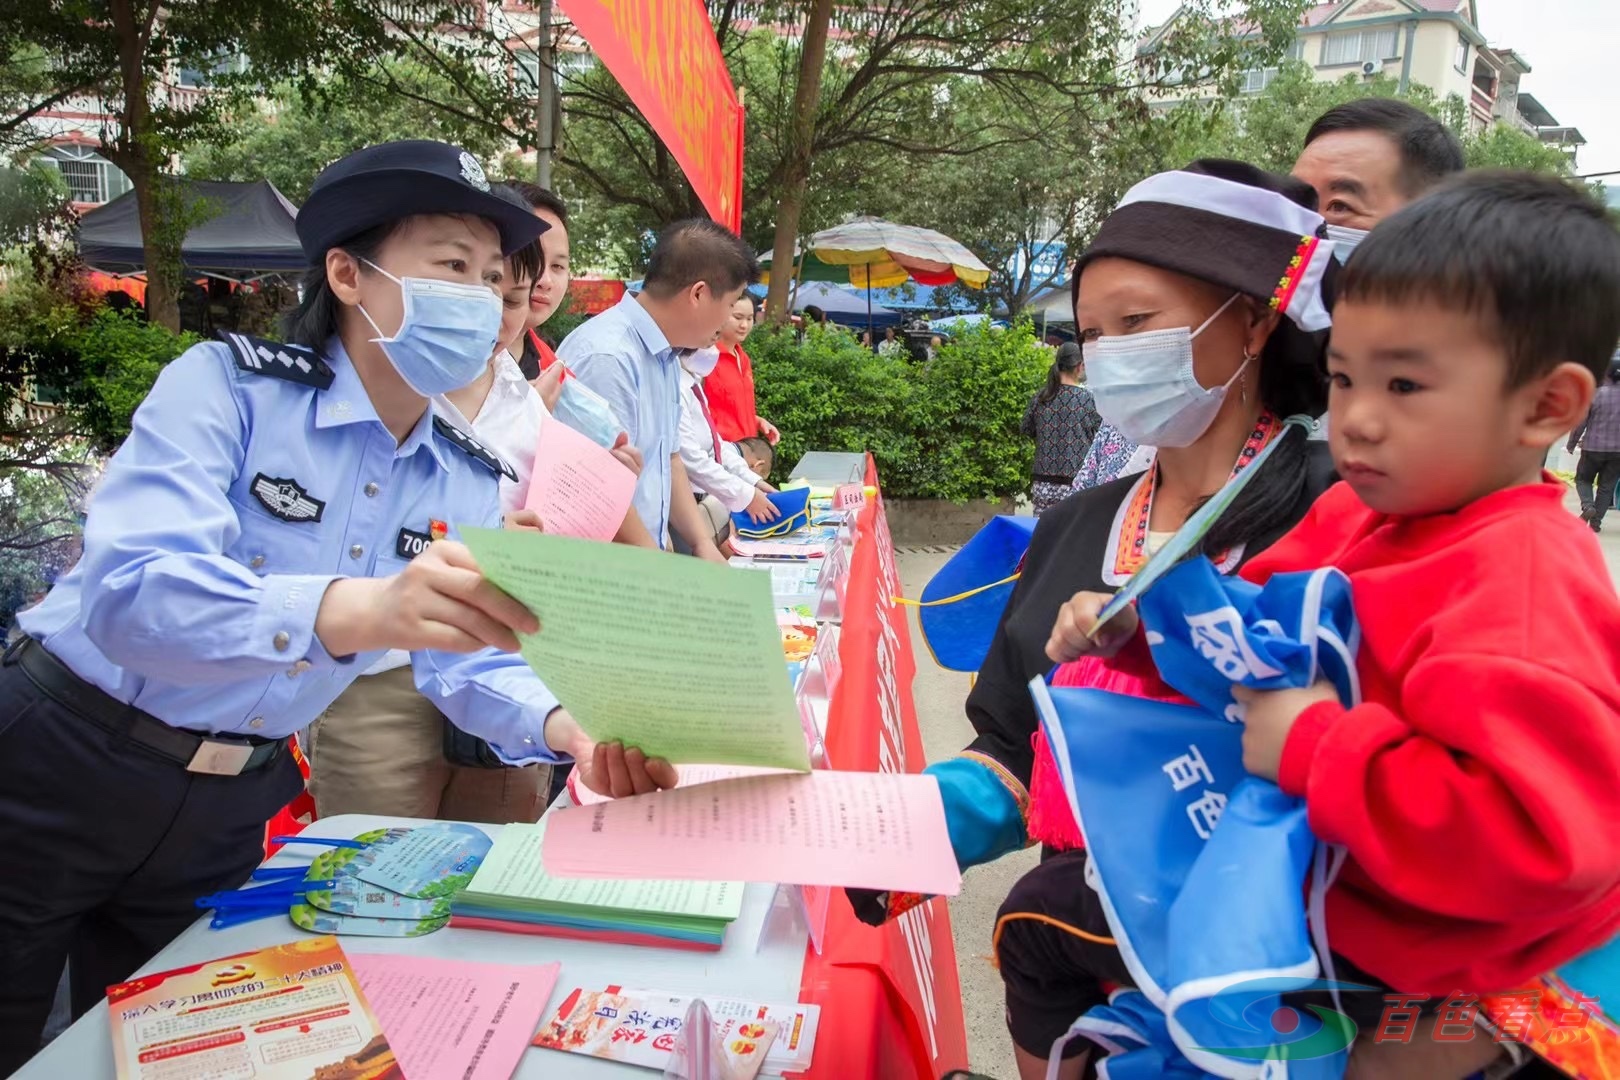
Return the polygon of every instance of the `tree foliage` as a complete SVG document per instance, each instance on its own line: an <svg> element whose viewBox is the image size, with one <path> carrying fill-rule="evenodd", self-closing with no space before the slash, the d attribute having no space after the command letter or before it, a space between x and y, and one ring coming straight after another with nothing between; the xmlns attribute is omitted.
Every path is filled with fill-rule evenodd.
<svg viewBox="0 0 1620 1080"><path fill-rule="evenodd" d="M892 0L837 9L808 146L796 145L793 110L807 2L749 5L750 21L742 22L731 0L713 0L708 7L730 71L749 109L745 145L744 234L757 248L771 247L798 160L809 162L801 218L790 225L801 236L855 214L904 204L896 195L928 189L928 172L961 166L937 186L970 195L961 175L1017 158L1057 172L1076 144L1088 155L1127 119L1144 119L1143 94L1169 84L1173 73L1199 70L1210 84L1277 56L1291 36L1304 3L1299 0L1249 0L1243 12L1261 36L1237 40L1207 0L1185 4L1182 28L1141 64L1132 59L1124 0ZM642 233L701 209L675 164L607 73L595 68L569 78L563 84L565 123L559 173L611 217L618 235ZM1061 191L1042 209L1061 224L1073 199ZM1029 204L1039 185L1031 179L1020 196ZM1011 166L982 186L992 192ZM907 221L932 227L932 214Z"/></svg>
<svg viewBox="0 0 1620 1080"><path fill-rule="evenodd" d="M521 135L509 57L492 24L480 17L481 6L443 0L128 0L12 0L0 10L0 53L14 60L0 84L0 139L23 132L38 113L76 94L97 101L116 121L102 132L101 152L129 177L142 225L146 267L159 270L149 281L147 307L154 321L178 328L175 282L183 229L174 228L176 209L162 185L173 157L192 144L226 141L232 133L231 119L251 112L255 98L273 86L289 82L311 100L334 78L344 89L363 85L376 100L388 95L423 103L492 131ZM414 59L452 92L439 96L386 62L395 56ZM172 82L183 68L210 73L206 92L176 88ZM444 24L461 27L451 42L436 33Z"/></svg>
<svg viewBox="0 0 1620 1080"><path fill-rule="evenodd" d="M431 138L458 144L483 159L492 158L505 148L509 139L486 124L476 123L427 102L452 98L456 92L448 79L414 60L389 60L379 65L394 83L413 88L411 96L380 91L372 81L337 76L307 96L295 84L283 83L264 98L223 119L219 136L188 144L182 157L185 174L196 179L240 181L267 179L294 203L302 204L315 177L328 164L366 145L398 139Z"/></svg>
<svg viewBox="0 0 1620 1080"><path fill-rule="evenodd" d="M1573 171L1563 151L1507 124L1497 123L1476 132L1468 131L1466 105L1454 94L1442 100L1426 85L1411 83L1403 94L1397 80L1383 73L1368 79L1352 74L1335 81L1317 81L1310 66L1294 61L1284 65L1270 84L1258 94L1213 102L1189 102L1164 119L1179 129L1170 145L1187 160L1211 156L1237 158L1274 171L1288 172L1299 154L1311 124L1334 106L1369 97L1399 98L1436 117L1460 137L1469 168L1514 168L1568 175Z"/></svg>

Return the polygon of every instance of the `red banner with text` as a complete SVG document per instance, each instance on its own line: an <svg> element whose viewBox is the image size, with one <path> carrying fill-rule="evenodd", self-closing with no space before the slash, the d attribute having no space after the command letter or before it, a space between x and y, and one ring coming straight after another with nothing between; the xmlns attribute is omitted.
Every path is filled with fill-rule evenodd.
<svg viewBox="0 0 1620 1080"><path fill-rule="evenodd" d="M557 0L560 7L666 145L714 220L740 233L741 215L743 113L702 0Z"/></svg>
<svg viewBox="0 0 1620 1080"><path fill-rule="evenodd" d="M856 1077L933 1079L967 1064L965 1029L952 933L945 899L931 899L878 929L859 922L845 898L836 895L830 907L823 955L807 954L800 1000L822 1004L839 1022L835 1038L819 1041L809 1077L843 1080ZM859 513L844 605L839 650L842 672L829 709L825 747L831 766L843 770L917 772L926 764L911 691L915 668L905 613L892 599L902 593L880 492ZM866 485L878 486L876 467L868 456Z"/></svg>

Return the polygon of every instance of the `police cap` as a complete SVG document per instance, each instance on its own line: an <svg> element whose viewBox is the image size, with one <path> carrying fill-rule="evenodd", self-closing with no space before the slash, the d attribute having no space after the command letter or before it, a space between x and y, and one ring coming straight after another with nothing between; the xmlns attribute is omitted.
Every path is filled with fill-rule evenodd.
<svg viewBox="0 0 1620 1080"><path fill-rule="evenodd" d="M296 219L296 230L305 254L313 265L320 265L327 250L376 226L419 214L469 214L488 219L499 231L503 254L508 254L532 242L549 227L521 200L506 199L492 189L476 157L456 146L430 140L403 140L365 147L329 165L320 173Z"/></svg>

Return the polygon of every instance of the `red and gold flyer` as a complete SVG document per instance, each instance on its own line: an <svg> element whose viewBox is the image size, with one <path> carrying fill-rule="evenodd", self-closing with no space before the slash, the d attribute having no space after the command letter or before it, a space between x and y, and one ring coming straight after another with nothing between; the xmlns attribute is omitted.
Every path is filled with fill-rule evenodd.
<svg viewBox="0 0 1620 1080"><path fill-rule="evenodd" d="M110 988L107 996L118 1080L401 1080L402 1075L393 1053L336 938L326 935L220 959L191 967L145 976Z"/></svg>

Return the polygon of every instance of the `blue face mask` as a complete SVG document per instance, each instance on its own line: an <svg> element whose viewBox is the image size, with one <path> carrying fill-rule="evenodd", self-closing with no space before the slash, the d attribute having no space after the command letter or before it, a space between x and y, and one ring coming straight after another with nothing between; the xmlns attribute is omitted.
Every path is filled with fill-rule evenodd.
<svg viewBox="0 0 1620 1080"><path fill-rule="evenodd" d="M611 448L625 429L615 416L608 402L586 386L575 376L569 375L562 383L559 398L553 413L556 418L605 448Z"/></svg>
<svg viewBox="0 0 1620 1080"><path fill-rule="evenodd" d="M456 390L474 381L484 370L497 343L503 314L501 299L490 288L414 277L398 278L365 259L368 265L400 286L403 304L401 324L393 336L386 335L361 305L360 311L380 336L372 340L379 344L401 378L420 396L431 397Z"/></svg>

